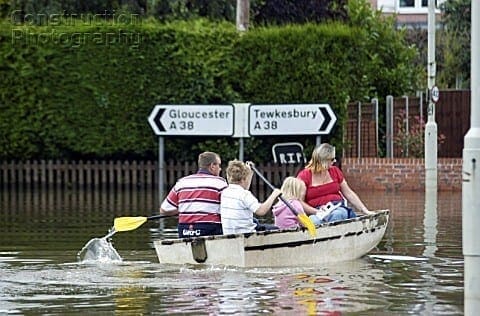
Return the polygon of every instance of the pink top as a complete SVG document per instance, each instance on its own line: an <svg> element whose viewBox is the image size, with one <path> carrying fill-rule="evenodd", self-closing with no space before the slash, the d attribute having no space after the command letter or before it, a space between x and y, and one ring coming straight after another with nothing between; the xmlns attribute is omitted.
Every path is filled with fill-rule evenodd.
<svg viewBox="0 0 480 316"><path fill-rule="evenodd" d="M283 201L279 201L273 206L272 212L275 218L275 225L281 229L296 227L300 226L297 217ZM299 200L293 199L288 200L288 201L297 213L304 213L303 208Z"/></svg>
<svg viewBox="0 0 480 316"><path fill-rule="evenodd" d="M303 181L306 185L306 191L305 202L313 207L317 207L326 204L331 201L335 201L344 200L340 192L340 184L344 181L344 177L342 172L339 168L335 166L331 166L328 171L333 181L325 184L313 186L311 185L312 181L312 171L309 169L303 169L298 173L297 178Z"/></svg>

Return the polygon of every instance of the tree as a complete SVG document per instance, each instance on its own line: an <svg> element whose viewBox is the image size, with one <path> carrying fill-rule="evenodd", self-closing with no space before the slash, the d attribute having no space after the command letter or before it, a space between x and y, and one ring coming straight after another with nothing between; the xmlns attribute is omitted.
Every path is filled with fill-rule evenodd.
<svg viewBox="0 0 480 316"><path fill-rule="evenodd" d="M444 64L442 71L439 71L439 81L443 88L470 88L470 63L471 55L470 51L471 33L471 0L448 0L441 5L441 9L443 14L444 32L445 30Z"/></svg>
<svg viewBox="0 0 480 316"><path fill-rule="evenodd" d="M252 19L254 23L262 25L281 25L291 23L324 22L330 20L345 21L347 17L346 8L346 0L337 1L297 0L267 0L265 1L252 1L251 5L252 9Z"/></svg>

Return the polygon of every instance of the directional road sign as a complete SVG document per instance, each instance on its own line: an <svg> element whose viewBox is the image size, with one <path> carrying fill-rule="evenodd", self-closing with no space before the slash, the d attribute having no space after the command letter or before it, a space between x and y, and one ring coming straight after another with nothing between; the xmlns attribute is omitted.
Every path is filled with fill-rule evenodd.
<svg viewBox="0 0 480 316"><path fill-rule="evenodd" d="M234 110L233 105L156 105L148 118L150 124L156 135L201 136L217 135L218 136L229 136L233 135L234 127Z"/></svg>
<svg viewBox="0 0 480 316"><path fill-rule="evenodd" d="M249 106L249 134L253 136L278 135L324 135L329 134L337 119L329 104L284 104L258 105L254 104Z"/></svg>

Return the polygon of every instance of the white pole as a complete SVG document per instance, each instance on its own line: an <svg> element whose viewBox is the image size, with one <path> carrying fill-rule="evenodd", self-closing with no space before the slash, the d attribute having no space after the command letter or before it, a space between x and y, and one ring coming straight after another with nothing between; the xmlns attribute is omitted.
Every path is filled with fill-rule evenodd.
<svg viewBox="0 0 480 316"><path fill-rule="evenodd" d="M234 119L235 117L234 126L234 131L233 138L239 137L239 152L238 159L243 162L244 158L244 138L249 137L248 121L249 115L249 107L250 103L233 103L234 109Z"/></svg>
<svg viewBox="0 0 480 316"><path fill-rule="evenodd" d="M161 204L163 199L164 191L163 193L164 179L164 138L163 136L159 136L158 161L158 187L159 207Z"/></svg>
<svg viewBox="0 0 480 316"><path fill-rule="evenodd" d="M465 315L476 315L480 309L480 242L478 242L478 233L480 226L480 200L479 196L480 190L480 175L478 163L480 162L480 1L472 0L471 3L471 115L471 123L470 128L464 138L463 162L462 175L463 180L462 185L462 214L464 269L464 309Z"/></svg>
<svg viewBox="0 0 480 316"><path fill-rule="evenodd" d="M249 0L237 0L236 5L236 25L237 31L244 32L242 31L247 31L249 26Z"/></svg>
<svg viewBox="0 0 480 316"><path fill-rule="evenodd" d="M237 158L241 161L244 161L244 141L243 137L241 138L239 138L239 158Z"/></svg>
<svg viewBox="0 0 480 316"><path fill-rule="evenodd" d="M424 240L425 248L423 254L425 257L434 258L437 250L437 243L436 245L438 231L437 226L438 221L437 210L437 192L432 190L427 189L425 196L425 203L424 226Z"/></svg>
<svg viewBox="0 0 480 316"><path fill-rule="evenodd" d="M431 92L432 88L435 84L436 69L435 58L435 0L429 0L428 5L428 87L430 95L428 109L428 119L425 128L425 186L427 190L437 190L437 125L435 121L435 105L431 98Z"/></svg>

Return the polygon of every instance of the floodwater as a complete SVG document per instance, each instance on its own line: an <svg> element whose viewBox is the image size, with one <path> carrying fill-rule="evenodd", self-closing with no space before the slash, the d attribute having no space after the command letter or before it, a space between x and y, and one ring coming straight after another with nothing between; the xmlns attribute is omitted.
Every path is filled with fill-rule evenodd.
<svg viewBox="0 0 480 316"><path fill-rule="evenodd" d="M0 194L0 314L22 315L107 314L141 315L145 314L236 315L278 314L283 315L372 315L463 315L463 270L461 215L461 192L439 193L436 203L428 199L426 204L424 192L357 192L371 209L391 209L391 221L382 242L364 258L330 266L278 268L241 268L214 266L163 265L158 263L152 243L152 239L176 236L174 219L147 222L133 231L115 233L111 240L122 260L78 262L77 255L89 240L106 235L116 216L148 216L156 213L158 198L144 191L109 192L87 191L22 191L2 190Z"/></svg>

